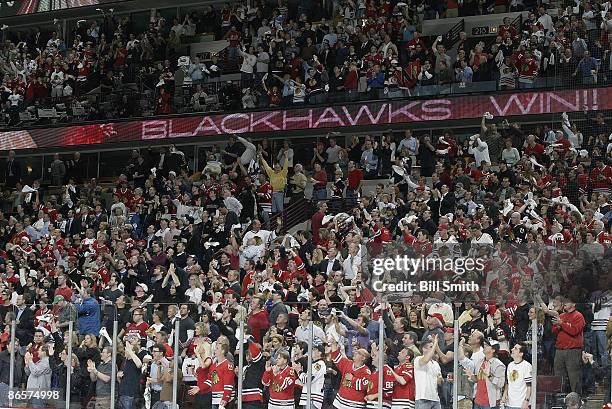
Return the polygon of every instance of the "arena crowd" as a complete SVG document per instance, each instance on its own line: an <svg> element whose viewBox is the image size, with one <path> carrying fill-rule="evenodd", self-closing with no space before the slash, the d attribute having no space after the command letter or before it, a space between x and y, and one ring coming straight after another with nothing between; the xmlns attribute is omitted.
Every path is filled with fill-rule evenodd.
<svg viewBox="0 0 612 409"><path fill-rule="evenodd" d="M242 400L249 407L287 408L305 404L308 341L313 331L312 403L315 407L356 408L377 404L378 354L384 353L384 406L403 408L451 407L453 382L458 382L458 400L461 408L528 407L536 374L531 372L532 342L537 338L538 373L559 378L559 392L574 392L567 399L585 398L609 387L612 290L610 280L611 207L612 175L609 132L602 114L574 124L566 114L560 123L531 131L484 113L479 133L467 138L448 131L436 137L405 132L336 140L332 137L314 145L309 163L298 163L289 142L275 152L265 142L230 134L228 144L210 149L204 170L189 170L184 154L172 145L160 151L136 150L112 188L103 188L95 179L83 180L79 153L66 160L56 156L54 188L23 178L20 162L11 151L5 169L5 183L13 192L0 219L2 276L0 313L5 325L0 340L0 388L7 399L11 349L15 347L15 384L32 389L55 388L78 404L108 407L110 396L111 336L114 320L118 321L117 396L122 407L129 408L171 401L174 354L180 354L179 402L196 407L226 407L235 403L238 342L245 341L246 361ZM461 277L456 271L419 271L450 281L473 279L481 283L479 291L457 295L436 291L419 292L399 300L384 301L371 287L373 258L399 255L421 258L476 256L485 260L485 269ZM285 229L282 214L295 205L312 215L304 228ZM73 347L70 391L66 391L67 343ZM453 373L454 339L459 338L460 373ZM385 342L382 352L378 344L380 316L384 320ZM388 271L384 277L391 282L401 279L401 272ZM15 345L11 346L11 323L16 320ZM75 333L66 333L71 320ZM175 324L180 344L174 342Z"/></svg>
<svg viewBox="0 0 612 409"><path fill-rule="evenodd" d="M612 148L610 128L603 113L563 115L557 122L532 128L484 113L479 132L473 135L403 131L365 136L335 135L312 144L306 160L287 143L273 151L267 141L228 134L228 143L210 148L204 169L190 169L184 153L172 145L159 149L136 149L111 188L84 178L81 154L56 155L50 169L52 187L28 178L21 160L11 150L4 168L5 191L0 218L0 347L0 404L8 405L11 364L16 388L32 391L57 391L77 406L109 408L113 386L121 409L163 407L173 400L174 362L178 356L179 403L191 408L226 408L236 406L238 352L241 341L246 352L241 402L249 408L287 409L307 405L308 391L314 408L359 409L378 406L378 373L383 370L383 407L395 409L451 408L455 385L460 409L535 408L530 392L542 374L557 382L567 407L578 408L592 396L610 397L612 278ZM537 77L557 77L569 84L606 84L610 65L607 3L586 2L578 8L547 9L527 1L511 1L512 10L534 9L518 29L506 21L491 44L479 44L462 35L456 60L448 56L440 39L426 44L416 29L421 20L508 10L499 2L410 2L334 2L330 10L306 0L291 8L281 0L275 8L262 3L250 10L232 4L168 24L161 16L152 21L148 33L137 33L123 17L77 27L72 48L55 35L34 55L38 39L6 43L2 54L7 120L15 125L19 110L52 98L54 103L79 99L79 88L98 78L105 93L143 70L154 77L158 114L172 113L177 78L187 79L194 109L206 109L204 92L232 63L242 74L241 86L224 84L219 98L226 110L408 95L430 86L450 82L497 81L500 88L533 87ZM420 259L476 257L485 261L482 271L419 271L411 278L390 270L381 277L389 282L430 277L457 283L469 279L479 282L479 291L457 294L425 290L400 299L385 299L372 288L374 259L399 255ZM214 26L217 38L227 38L229 48L209 62L179 60L179 38L188 37ZM284 226L289 208L309 216L301 227ZM54 402L39 393L27 404L41 408ZM116 385L111 386L113 347L117 349ZM312 378L308 378L308 343L312 338ZM384 324L384 346L378 345L380 317ZM112 339L113 322L118 321L118 338Z"/></svg>
<svg viewBox="0 0 612 409"><path fill-rule="evenodd" d="M292 105L346 102L362 99L397 98L412 95L433 95L456 86L452 92L477 92L483 88L473 84L482 83L489 90L505 90L519 88L607 85L612 81L610 43L611 14L608 3L590 0L578 7L555 7L528 1L423 1L419 2L367 1L320 2L312 0L300 0L295 4L280 0L276 5L258 1L253 7L228 3L221 7L208 6L201 12L192 12L169 22L158 12L144 32L136 29L137 24L127 16L106 15L104 19L78 22L67 38L61 38L59 29L47 36L39 32L28 35L7 28L0 56L0 71L3 75L1 100L6 124L14 127L21 123L19 113L28 110L36 117L37 108L67 107L69 112L79 112L61 120L81 120L110 119L156 114L261 108ZM512 20L507 16L491 36L473 37L462 31L457 39L421 36L423 22L430 19L506 12L523 11L526 17ZM216 40L228 41L223 51L189 57L190 45L201 33L212 33ZM140 83L144 88L128 92L122 85ZM227 75L240 72L241 81L226 81ZM142 100L145 87L153 91Z"/></svg>

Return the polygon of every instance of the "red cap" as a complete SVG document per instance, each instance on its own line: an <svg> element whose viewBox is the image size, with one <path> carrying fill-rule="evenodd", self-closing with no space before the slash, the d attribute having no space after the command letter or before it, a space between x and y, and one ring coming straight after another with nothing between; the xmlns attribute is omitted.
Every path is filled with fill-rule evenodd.
<svg viewBox="0 0 612 409"><path fill-rule="evenodd" d="M441 313L432 313L434 314L429 314L429 316L433 317L438 319L443 326L445 323L445 321Z"/></svg>

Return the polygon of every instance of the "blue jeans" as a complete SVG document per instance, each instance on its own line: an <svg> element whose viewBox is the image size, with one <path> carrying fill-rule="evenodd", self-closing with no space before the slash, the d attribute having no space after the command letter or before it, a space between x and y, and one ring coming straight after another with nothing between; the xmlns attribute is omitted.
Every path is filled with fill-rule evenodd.
<svg viewBox="0 0 612 409"><path fill-rule="evenodd" d="M594 356L594 359L604 366L608 363L609 359L609 354L606 347L607 345L607 339L605 331L601 330L592 332L593 340L593 348L592 352Z"/></svg>
<svg viewBox="0 0 612 409"><path fill-rule="evenodd" d="M319 202L327 199L327 190L328 189L324 188L313 189L312 200L315 204Z"/></svg>
<svg viewBox="0 0 612 409"><path fill-rule="evenodd" d="M8 384L4 383L0 383L0 405L1 407L8 406L9 404L8 393L10 388L9 388Z"/></svg>
<svg viewBox="0 0 612 409"><path fill-rule="evenodd" d="M420 399L415 401L415 409L441 409L441 403L437 401L433 401Z"/></svg>
<svg viewBox="0 0 612 409"><path fill-rule="evenodd" d="M134 400L134 397L130 396L120 396L119 398L122 409L132 409Z"/></svg>
<svg viewBox="0 0 612 409"><path fill-rule="evenodd" d="M441 402L442 407L448 407L452 406L453 401L452 396L452 383L446 378L445 378L439 388L439 394Z"/></svg>
<svg viewBox="0 0 612 409"><path fill-rule="evenodd" d="M497 409L497 406L482 406L475 403L474 404L473 409Z"/></svg>
<svg viewBox="0 0 612 409"><path fill-rule="evenodd" d="M44 400L38 399L32 399L31 402L31 406L34 408L44 408L46 407L45 402Z"/></svg>
<svg viewBox="0 0 612 409"><path fill-rule="evenodd" d="M282 212L284 207L284 192L273 192L272 197L272 210L271 208L272 213Z"/></svg>

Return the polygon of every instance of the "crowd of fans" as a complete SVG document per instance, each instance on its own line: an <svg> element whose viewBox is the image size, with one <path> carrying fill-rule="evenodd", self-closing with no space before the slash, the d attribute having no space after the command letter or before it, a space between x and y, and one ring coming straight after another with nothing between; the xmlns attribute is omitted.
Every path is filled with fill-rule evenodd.
<svg viewBox="0 0 612 409"><path fill-rule="evenodd" d="M178 360L179 403L192 408L226 408L236 404L239 344L244 340L243 407L286 409L307 405L307 383L314 408L359 409L378 406L378 371L383 370L383 408L402 409L451 408L453 385L461 408L534 408L530 390L541 374L552 375L571 409L590 396L610 397L612 282L612 145L609 126L601 113L586 118L563 115L555 126L543 125L534 130L484 112L479 133L472 136L403 133L321 140L307 153L294 151L288 141L276 152L264 141L229 135L227 144L210 149L204 169L190 169L184 153L174 147L136 150L111 188L83 178L85 166L77 152L68 159L57 154L49 169L52 188L25 176L21 162L11 150L4 168L5 190L0 223L0 404L8 405L11 364L16 389L40 393L26 395L34 408L53 403L43 391L57 391L78 406L110 407L113 347L117 350L116 394L120 408L162 407L173 399L174 363ZM78 101L93 80L106 93L141 73L152 77L160 114L172 113L177 89L187 93L195 110L205 110L212 82L224 108L237 109L410 95L429 85L492 80L505 89L533 86L536 77L558 77L563 83L607 83L610 64L607 3L589 2L557 11L539 7L518 28L505 21L492 44L480 44L461 34L457 57L450 57L440 39L426 44L417 31L420 20L537 7L528 1L410 2L317 2L302 0L292 8L281 0L275 8L262 3L251 9L229 5L168 23L158 14L145 34L137 34L127 18L115 18L77 25L71 48L55 34L47 41L5 42L0 67L5 74L3 99L10 124L17 124L19 110L27 105ZM456 271L420 271L413 278L459 281L470 279L480 282L478 291L460 294L424 290L401 300L383 300L372 286L374 259L404 254L414 258L478 257L486 261L483 271L462 276ZM217 39L228 39L228 49L208 61L180 58L180 40L205 31L214 26ZM294 205L310 216L305 228L288 229L283 214ZM215 83L234 65L242 74L241 85ZM129 96L121 97L112 115L131 116ZM383 278L391 283L403 278L401 271L388 271ZM308 379L308 342L312 335L312 379ZM384 346L378 345L380 317L384 324ZM118 338L112 338L113 322L118 321Z"/></svg>
<svg viewBox="0 0 612 409"><path fill-rule="evenodd" d="M479 133L464 139L448 131L439 136L406 133L348 138L346 145L331 137L313 147L310 161L300 161L288 142L278 151L272 151L266 142L230 136L227 145L210 149L204 169L189 169L184 154L173 146L159 150L135 150L123 173L109 189L83 177L80 154L66 160L55 157L55 189L23 178L20 161L11 151L4 170L6 186L14 194L2 204L11 210L0 215L1 269L0 399L7 403L11 350L15 355L14 385L36 391L55 390L78 405L109 408L112 347L117 347L117 395L122 408L154 407L172 401L173 365L178 353L179 401L188 406L225 408L235 404L239 341L247 341L242 400L248 407L289 408L306 403L308 341L313 333L311 401L316 408L360 409L377 403L379 354L384 354L383 392L384 408L451 408L454 381L461 408L535 407L529 390L539 375L548 374L559 380L557 392L570 392L569 403L597 394L609 399L612 292L610 254L612 239L612 173L609 129L602 114L577 123L564 114L561 123L531 131L484 113ZM373 259L400 254L422 259L473 256L485 259L485 270L464 276L480 282L479 291L457 294L425 290L403 299L384 301L371 285ZM302 206L307 195L316 210L307 225L289 233L281 221L286 206ZM430 270L426 279L457 280L457 271ZM459 373L453 373L454 339L459 338ZM385 341L382 350L378 344L380 316L384 320ZM72 343L72 369L67 370L67 344ZM392 270L383 277L391 283L402 275ZM10 344L12 321L16 321L15 344ZM44 397L36 396L30 405L44 406ZM115 319L120 333L115 340L111 334ZM532 373L531 360L538 361L538 373ZM71 375L70 391L66 391L67 372ZM537 338L537 357L530 356Z"/></svg>
<svg viewBox="0 0 612 409"><path fill-rule="evenodd" d="M29 36L14 34L8 28L0 56L0 70L4 76L1 100L8 125L19 125L21 110L62 106L75 107L79 119L124 118L143 115L223 109L234 110L305 104L315 104L439 93L452 83L462 92L470 92L470 83L495 84L490 89L505 89L607 84L612 80L609 31L612 26L608 3L586 1L577 6L553 8L525 1L505 2L494 1L432 2L359 1L325 2L302 0L290 5L284 0L274 4L259 1L251 8L241 4L227 4L221 7L208 6L201 12L193 12L169 22L159 14L151 19L148 30L139 33L130 17L109 15L102 21L79 21L68 39L61 38L59 28L47 38L39 33ZM507 16L492 37L471 37L461 31L457 44L450 38L420 36L421 24L425 19L505 11L524 10L527 17L512 20ZM213 32L216 40L227 40L227 46L222 52L189 57L189 45L199 33ZM136 82L142 86L137 91L123 92L122 84ZM224 74L241 72L241 81L225 81ZM99 86L97 99L84 95ZM143 94L145 87L154 90L153 94Z"/></svg>

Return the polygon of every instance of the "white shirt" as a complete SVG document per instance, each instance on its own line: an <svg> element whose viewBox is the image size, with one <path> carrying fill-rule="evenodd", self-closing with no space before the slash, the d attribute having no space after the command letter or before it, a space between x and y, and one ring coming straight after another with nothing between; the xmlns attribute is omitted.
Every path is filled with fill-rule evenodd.
<svg viewBox="0 0 612 409"><path fill-rule="evenodd" d="M493 240L491 236L487 233L482 233L480 237L478 238L472 238L471 243L474 244L493 244Z"/></svg>
<svg viewBox="0 0 612 409"><path fill-rule="evenodd" d="M358 254L354 256L350 255L344 260L343 266L344 274L345 274L345 278L350 280L355 278L356 274L358 270L358 266L361 265L361 258Z"/></svg>
<svg viewBox="0 0 612 409"><path fill-rule="evenodd" d="M185 295L188 296L190 301L199 306L202 300L203 292L204 291L200 288L196 287L194 288L190 288L185 291Z"/></svg>
<svg viewBox="0 0 612 409"><path fill-rule="evenodd" d="M18 106L18 105L22 98L20 94L11 94L8 98L8 99L11 103L11 106Z"/></svg>
<svg viewBox="0 0 612 409"><path fill-rule="evenodd" d="M246 166L248 166L251 162L251 161L255 160L256 154L256 150L257 148L252 143L245 139L239 136L236 138L245 146L245 150L242 154L240 158L241 163Z"/></svg>
<svg viewBox="0 0 612 409"><path fill-rule="evenodd" d="M486 162L489 164L491 164L489 153L488 144L479 138L477 140L479 146L473 147L475 146L470 146L469 151L470 154L474 155L476 166L480 166L482 162Z"/></svg>
<svg viewBox="0 0 612 409"><path fill-rule="evenodd" d="M293 168L294 164L294 152L292 148L288 148L287 151L282 150L278 152L277 159L280 163L284 163L284 154L286 151L286 156L288 160L288 168Z"/></svg>
<svg viewBox="0 0 612 409"><path fill-rule="evenodd" d="M260 237L263 242L263 243L267 243L271 238L272 240L276 237L275 232L267 231L269 230L263 230L263 229L256 232L252 231L252 230L245 233L243 237L243 242L247 242L251 239L255 237Z"/></svg>
<svg viewBox="0 0 612 409"><path fill-rule="evenodd" d="M310 329L308 324L305 328L301 325L296 328L295 333L295 340L298 342L308 342L310 335ZM313 325L313 341L317 339L322 343L325 339L325 334L321 328L317 325Z"/></svg>
<svg viewBox="0 0 612 409"><path fill-rule="evenodd" d="M550 15L546 13L544 14L537 19L538 23L541 23L544 29L545 30L550 31L554 29L554 24L552 19Z"/></svg>
<svg viewBox="0 0 612 409"><path fill-rule="evenodd" d="M441 376L441 369L437 361L431 360L424 365L419 364L424 359L423 355L415 358L414 362L415 396L415 400L426 400L438 402L440 401L438 394L438 387L437 382L438 376Z"/></svg>
<svg viewBox="0 0 612 409"><path fill-rule="evenodd" d="M270 58L268 53L264 51L258 53L257 58L256 68L258 73L267 73L268 71L269 64Z"/></svg>
<svg viewBox="0 0 612 409"><path fill-rule="evenodd" d="M183 377L183 381L190 382L197 381L196 371L199 366L199 360L195 356L189 357L184 358L182 368Z"/></svg>
<svg viewBox="0 0 612 409"><path fill-rule="evenodd" d="M244 58L243 59L242 65L240 71L245 73L252 74L254 70L254 68L257 62L257 58L253 55L242 51L240 51L240 55Z"/></svg>
<svg viewBox="0 0 612 409"><path fill-rule="evenodd" d="M532 382L532 367L530 363L524 360L523 359L520 363L510 362L507 368L508 398L507 406L512 407L521 407L525 399L531 399L526 395L527 391L527 384Z"/></svg>
<svg viewBox="0 0 612 409"><path fill-rule="evenodd" d="M62 85L64 80L64 73L61 71L55 72L55 71L51 73L50 78L52 85L57 86Z"/></svg>

